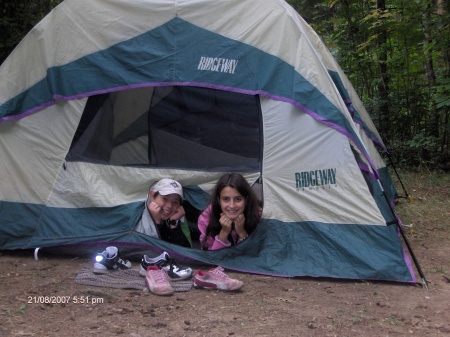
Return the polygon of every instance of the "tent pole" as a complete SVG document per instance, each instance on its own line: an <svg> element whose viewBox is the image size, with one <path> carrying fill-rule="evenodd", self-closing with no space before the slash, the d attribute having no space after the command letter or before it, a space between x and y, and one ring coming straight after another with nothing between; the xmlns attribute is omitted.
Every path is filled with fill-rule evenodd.
<svg viewBox="0 0 450 337"><path fill-rule="evenodd" d="M418 261L415 256L415 255L403 230L398 220L395 222L400 233L406 245L410 255L422 280L423 285L428 291L428 285L427 281ZM391 165L401 185L405 195L403 196L397 196L403 198L407 198L411 202L413 202L412 196L408 194L404 185L393 162L392 157L388 151L386 151L387 157L388 155L389 162L388 166ZM383 194L388 204L395 219L397 219L396 215L383 189ZM381 182L379 182L379 183L381 187Z"/></svg>
<svg viewBox="0 0 450 337"><path fill-rule="evenodd" d="M387 223L388 226L393 224L395 223L405 243L409 253L422 280L423 285L428 291L428 284L424 274L417 259L416 258L411 246L410 245L408 240L404 233L399 220L382 186L380 179L376 179L379 185L383 195L395 220L389 223Z"/></svg>
<svg viewBox="0 0 450 337"><path fill-rule="evenodd" d="M404 233L403 229L402 229L400 224L399 224L397 220L396 224L398 229L401 234L404 241L413 260L415 265L422 280L422 283L424 287L428 290L428 284L424 274L422 271L418 261L417 260L414 253L413 252L412 248L411 248L408 240Z"/></svg>
<svg viewBox="0 0 450 337"><path fill-rule="evenodd" d="M389 152L387 150L386 153L389 160L388 166L392 166L393 169L401 185L405 195L403 196L396 196L399 198L407 198L411 202L413 201L412 196L408 194L405 187L395 166L391 156Z"/></svg>

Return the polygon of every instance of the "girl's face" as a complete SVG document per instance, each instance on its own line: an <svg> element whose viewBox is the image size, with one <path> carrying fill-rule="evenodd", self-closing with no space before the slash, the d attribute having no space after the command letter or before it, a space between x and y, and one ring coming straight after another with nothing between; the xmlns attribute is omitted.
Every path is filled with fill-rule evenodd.
<svg viewBox="0 0 450 337"><path fill-rule="evenodd" d="M226 187L221 190L219 198L219 204L224 215L231 220L236 220L238 216L244 213L246 203L246 199L234 188L230 187Z"/></svg>
<svg viewBox="0 0 450 337"><path fill-rule="evenodd" d="M172 215L176 213L181 204L181 199L179 195L177 194L170 194L165 196L160 194L158 194L155 198L153 193L152 201L156 203L160 208L159 213L161 217L162 220L166 220L170 218Z"/></svg>

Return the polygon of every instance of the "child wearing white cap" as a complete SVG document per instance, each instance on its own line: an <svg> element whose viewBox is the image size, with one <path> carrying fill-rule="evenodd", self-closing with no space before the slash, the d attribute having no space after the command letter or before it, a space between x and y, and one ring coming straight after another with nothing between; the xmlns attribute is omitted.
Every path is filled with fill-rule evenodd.
<svg viewBox="0 0 450 337"><path fill-rule="evenodd" d="M183 199L183 191L180 183L172 179L164 178L151 186L149 192L141 220L137 225L136 230L178 245L188 247L192 247L189 231L185 217L185 212L182 205Z"/></svg>

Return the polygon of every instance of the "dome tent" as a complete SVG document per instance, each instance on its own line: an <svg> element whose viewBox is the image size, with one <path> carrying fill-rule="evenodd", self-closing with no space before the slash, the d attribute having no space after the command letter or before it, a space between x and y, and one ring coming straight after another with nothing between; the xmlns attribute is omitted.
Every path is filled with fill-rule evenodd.
<svg viewBox="0 0 450 337"><path fill-rule="evenodd" d="M382 159L376 149L383 142L348 80L312 28L286 2L279 0L237 0L223 1L201 0L147 0L138 2L121 0L65 0L33 28L0 68L0 166L3 176L0 192L0 248L7 249L63 246L116 245L129 252L158 251L165 250L176 256L237 270L280 276L302 276L389 280L415 283L413 269L398 234L399 221L391 205L396 192ZM242 245L218 251L205 251L178 247L135 231L151 183L165 177L176 179L183 185L186 201L199 211L206 207L211 189L222 174L231 171L241 172L249 182L262 184L263 219L257 230Z"/></svg>

